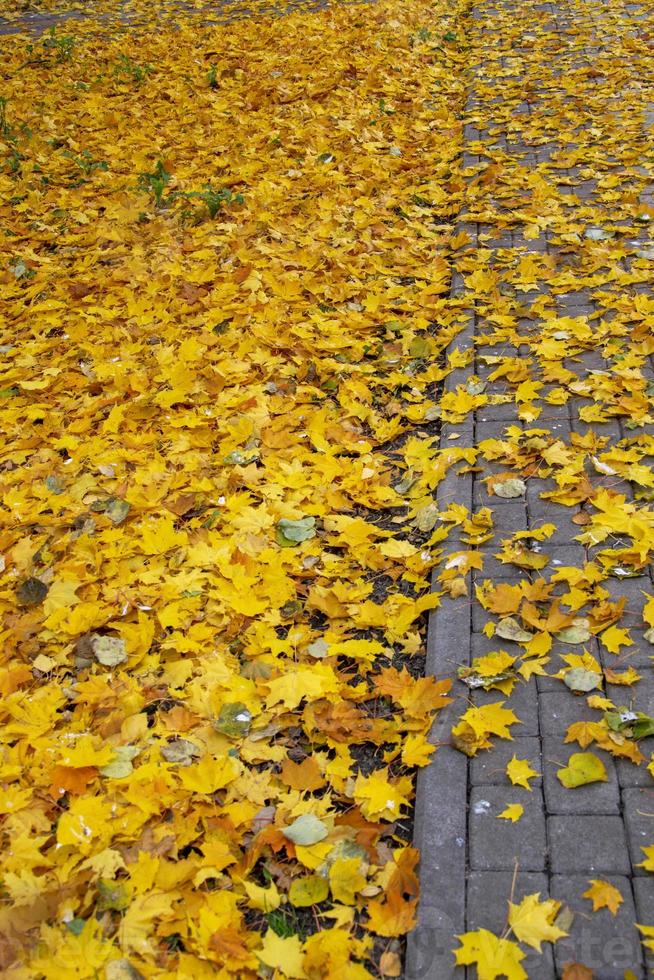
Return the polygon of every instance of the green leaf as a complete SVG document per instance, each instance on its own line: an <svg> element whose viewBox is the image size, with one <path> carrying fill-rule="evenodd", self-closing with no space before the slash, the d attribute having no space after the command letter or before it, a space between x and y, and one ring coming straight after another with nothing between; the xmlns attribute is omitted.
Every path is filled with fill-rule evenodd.
<svg viewBox="0 0 654 980"><path fill-rule="evenodd" d="M602 675L596 672L580 668L575 668L566 672L563 678L565 685L573 691L587 693L597 688L601 688L602 682Z"/></svg>
<svg viewBox="0 0 654 980"><path fill-rule="evenodd" d="M299 520L282 519L278 522L276 536L277 543L284 547L290 547L309 539L313 538L316 534L314 517L307 517Z"/></svg>
<svg viewBox="0 0 654 980"><path fill-rule="evenodd" d="M244 737L249 730L252 719L252 715L245 705L241 703L223 704L218 718L212 723L215 730L229 737L233 738Z"/></svg>
<svg viewBox="0 0 654 980"><path fill-rule="evenodd" d="M77 936L81 935L87 922L83 918L75 917L65 923L67 930L74 935Z"/></svg>
<svg viewBox="0 0 654 980"><path fill-rule="evenodd" d="M259 459L259 450L250 450L246 452L239 450L234 450L227 455L224 459L225 464L230 465L234 465L245 466Z"/></svg>
<svg viewBox="0 0 654 980"><path fill-rule="evenodd" d="M584 237L592 241L601 241L613 238L614 237L614 233L598 227L590 227L585 228Z"/></svg>
<svg viewBox="0 0 654 980"><path fill-rule="evenodd" d="M498 624L495 631L495 636L515 642L530 642L533 638L533 634L529 633L523 629L517 621L512 617L504 617Z"/></svg>
<svg viewBox="0 0 654 980"><path fill-rule="evenodd" d="M556 633L555 638L561 642L572 644L581 644L586 642L590 639L591 634L588 628L588 619L580 618L574 621L572 625Z"/></svg>
<svg viewBox="0 0 654 980"><path fill-rule="evenodd" d="M118 525L122 523L128 515L130 508L130 504L126 501L116 497L111 497L107 503L105 512L114 525Z"/></svg>
<svg viewBox="0 0 654 980"><path fill-rule="evenodd" d="M328 829L326 825L314 815L310 814L303 814L299 817L289 826L281 828L283 835L296 844L304 846L309 846L317 843L327 837L328 833Z"/></svg>
<svg viewBox="0 0 654 980"><path fill-rule="evenodd" d="M523 496L526 492L526 484L521 478L510 478L493 484L493 493L502 498L515 498Z"/></svg>
<svg viewBox="0 0 654 980"><path fill-rule="evenodd" d="M637 740L654 735L654 718L641 712L621 707L617 711L606 712L604 716L609 728L613 731L624 733Z"/></svg>
<svg viewBox="0 0 654 980"><path fill-rule="evenodd" d="M124 642L122 638L115 637L96 634L92 634L90 638L90 646L97 661L104 666L113 667L127 660L127 654Z"/></svg>
<svg viewBox="0 0 654 980"><path fill-rule="evenodd" d="M114 758L106 766L100 767L99 773L106 778L127 778L133 771L132 760L138 755L141 750L138 746L119 746L114 749Z"/></svg>
<svg viewBox="0 0 654 980"><path fill-rule="evenodd" d="M97 905L98 911L102 911L111 910L120 911L124 909L129 905L131 897L131 889L126 881L122 880L101 879L97 881L97 889L100 896Z"/></svg>
<svg viewBox="0 0 654 980"><path fill-rule="evenodd" d="M439 508L435 501L421 508L417 512L413 522L414 526L422 532L427 532L432 531L438 522L439 514Z"/></svg>

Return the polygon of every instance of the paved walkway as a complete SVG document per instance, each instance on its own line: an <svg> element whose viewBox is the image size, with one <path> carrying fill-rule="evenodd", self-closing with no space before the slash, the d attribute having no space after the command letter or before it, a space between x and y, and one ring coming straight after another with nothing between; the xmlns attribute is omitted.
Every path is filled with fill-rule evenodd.
<svg viewBox="0 0 654 980"><path fill-rule="evenodd" d="M451 347L475 352L472 361L449 378L448 387L469 386L473 374L485 382L489 402L459 424L446 424L441 445L482 445L477 472L451 473L438 490L443 509L455 500L475 510L492 507L495 537L483 544L484 566L475 579L512 584L554 576L564 568L580 569L579 586L596 610L605 589L608 601L626 600L619 626L628 627L633 644L613 654L594 636L582 647L554 641L546 671L552 675L563 666L558 655L581 654L584 647L606 668L636 668L642 679L633 687L605 685L606 697L650 713L654 704L651 651L642 619L643 591L652 593L650 552L622 573L620 561L633 559L632 538L611 536L595 548L573 540L587 528L571 519L598 488L607 487L618 513L649 512L648 493L634 503L635 474L624 461L650 455L654 420L648 412L652 343L651 264L637 260L652 236L646 209L652 202L652 81L645 67L654 21L652 5L586 2L535 3L477 1L467 39L477 64L471 71L466 130L467 210L461 221L471 243L461 251L455 293L469 300L469 326ZM571 723L603 717L555 677L537 676L519 684L506 702L522 722L514 742L495 740L493 749L471 760L450 746L450 731L467 705L503 700L500 691L470 693L457 679L458 699L439 716L433 738L443 745L419 779L416 843L422 849L420 925L410 938L406 977L444 980L466 974L453 966L454 935L482 927L501 934L518 864L513 900L535 891L564 901L576 913L569 937L522 962L530 980L561 976L566 962L582 962L600 980L645 975L646 966L634 923L654 924L654 876L639 868L643 846L654 843L654 783L646 768L589 747L604 760L609 780L573 790L563 789L555 772L580 745L563 741ZM498 648L520 653L516 645L485 636L483 626L499 618L466 597L445 600L430 622L428 665L437 676L456 676L456 666ZM557 528L538 548L550 561L541 573L496 560L501 540L548 522ZM505 500L488 494L485 477L512 468L529 476L525 495ZM591 879L606 879L618 887L624 899L616 917L581 897ZM530 793L510 783L503 769L514 753L542 774ZM516 401L517 385L530 379L543 383L532 400L540 416L530 421L530 397ZM496 818L508 803L521 803L526 813L516 825ZM574 506L557 504L541 496L559 487L578 497ZM579 456L580 437L588 440L584 470L574 472L569 447ZM470 549L464 538L449 544L452 551ZM649 761L653 739L639 743ZM481 263L488 280L469 275Z"/></svg>

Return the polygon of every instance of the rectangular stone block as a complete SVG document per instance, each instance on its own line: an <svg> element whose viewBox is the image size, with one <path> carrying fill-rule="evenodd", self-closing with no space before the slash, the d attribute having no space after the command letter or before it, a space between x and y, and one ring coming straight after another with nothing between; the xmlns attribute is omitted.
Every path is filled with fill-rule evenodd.
<svg viewBox="0 0 654 980"><path fill-rule="evenodd" d="M537 773L541 774L541 746L540 739L536 736L518 736L512 741L501 739L495 740L491 750L479 753L479 755L470 760L470 780L472 785L498 785L508 787L513 786L506 773L506 767L514 756L520 760L527 760ZM540 786L543 778L539 775L530 780L530 787Z"/></svg>
<svg viewBox="0 0 654 980"><path fill-rule="evenodd" d="M568 936L559 940L553 947L558 970L562 972L565 962L578 962L591 969L594 980L616 980L623 977L630 969L637 978L644 977L641 947L634 925L636 914L629 878L617 876L601 876L619 890L624 899L615 916L606 907L593 913L591 900L581 897L589 887L589 878L599 876L587 875L569 876L556 874L552 876L550 884L551 897L565 903L575 914Z"/></svg>
<svg viewBox="0 0 654 980"><path fill-rule="evenodd" d="M646 761L638 765L626 759L616 759L615 762L619 783L622 788L629 788L640 787L651 788L652 784L652 776L648 770L647 765L649 758L649 754L646 754Z"/></svg>
<svg viewBox="0 0 654 980"><path fill-rule="evenodd" d="M624 825L621 817L612 815L554 815L547 818L547 830L551 869L553 873L569 875L580 874L597 877L603 874L629 874L631 869Z"/></svg>
<svg viewBox="0 0 654 980"><path fill-rule="evenodd" d="M528 530L527 508L523 499L517 502L513 501L501 506L491 505L494 534L493 543L500 547L501 540L511 538L517 532Z"/></svg>
<svg viewBox="0 0 654 980"><path fill-rule="evenodd" d="M654 845L654 788L648 787L623 789L622 794L623 812L634 875L645 876L652 873L639 866L645 858L642 848Z"/></svg>
<svg viewBox="0 0 654 980"><path fill-rule="evenodd" d="M467 912L466 931L473 931L483 928L501 936L506 924L509 900L516 904L529 895L540 894L542 901L548 897L548 877L543 873L519 873L514 877L512 872L487 871L470 873L467 885ZM530 980L552 980L554 969L551 944L543 944L542 955L535 950L525 947L526 956L520 963Z"/></svg>
<svg viewBox="0 0 654 980"><path fill-rule="evenodd" d="M606 693L616 706L636 710L650 715L654 709L654 673L651 666L637 668L637 672L641 675L641 679L632 685L624 685L606 684ZM620 673L629 665L625 663L621 663L615 657L612 667ZM647 740L642 744L645 751L652 743Z"/></svg>
<svg viewBox="0 0 654 980"><path fill-rule="evenodd" d="M550 523L555 525L555 530L552 535L543 542L543 547L546 551L553 545L576 545L575 537L583 532L584 528L573 523L572 519L578 508L564 506L547 501L541 500L530 506L531 529Z"/></svg>
<svg viewBox="0 0 654 980"><path fill-rule="evenodd" d="M548 814L608 814L620 812L620 794L617 776L612 758L602 751L591 746L584 751L576 744L564 744L562 737L548 736L543 739L543 771L545 804ZM567 765L571 756L582 751L590 753L600 759L604 765L608 779L606 782L599 781L574 788L566 788L556 776L562 765Z"/></svg>
<svg viewBox="0 0 654 980"><path fill-rule="evenodd" d="M570 725L580 721L600 721L604 713L588 707L585 697L576 695L565 687L561 681L557 679L558 690L539 693L540 730L545 735L553 735L564 736ZM581 750L577 745L577 751Z"/></svg>
<svg viewBox="0 0 654 980"><path fill-rule="evenodd" d="M545 821L542 796L538 789L530 793L517 787L483 786L471 790L468 826L470 867L474 871L499 870L513 871L516 861L523 871L545 871L546 849ZM519 802L524 808L524 815L515 823L498 817L508 805Z"/></svg>

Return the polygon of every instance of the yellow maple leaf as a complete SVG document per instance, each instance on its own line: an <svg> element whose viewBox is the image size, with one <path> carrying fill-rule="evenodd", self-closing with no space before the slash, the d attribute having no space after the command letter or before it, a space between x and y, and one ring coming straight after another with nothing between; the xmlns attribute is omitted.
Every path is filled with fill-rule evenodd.
<svg viewBox="0 0 654 980"><path fill-rule="evenodd" d="M289 709L296 708L303 699L312 700L328 695L336 695L339 690L339 685L333 670L330 666L322 664L315 664L310 667L291 670L279 677L267 682L269 692L266 701L267 708L281 702Z"/></svg>
<svg viewBox="0 0 654 980"><path fill-rule="evenodd" d="M211 794L224 787L236 779L240 770L239 762L229 755L215 758L207 754L198 763L180 771L179 776L182 786L192 792L202 794Z"/></svg>
<svg viewBox="0 0 654 980"><path fill-rule="evenodd" d="M349 905L355 904L357 893L366 885L366 878L362 871L362 862L359 857L337 859L331 866L329 872L329 883L334 900Z"/></svg>
<svg viewBox="0 0 654 980"><path fill-rule="evenodd" d="M630 686L642 679L642 675L639 674L635 668L630 667L623 671L615 671L609 668L604 668L604 676L607 682L615 685Z"/></svg>
<svg viewBox="0 0 654 980"><path fill-rule="evenodd" d="M532 787L529 784L529 780L540 774L532 768L528 760L519 760L514 754L511 760L507 765L506 769L506 773L512 784L522 786L531 791Z"/></svg>
<svg viewBox="0 0 654 980"><path fill-rule="evenodd" d="M170 916L175 898L175 894L166 894L155 891L150 891L136 897L128 907L121 920L118 933L121 947L125 952L135 952L145 955L149 954L153 951L154 933L154 927L161 919L165 919Z"/></svg>
<svg viewBox="0 0 654 980"><path fill-rule="evenodd" d="M510 804L498 815L497 819L504 819L515 823L524 815L524 807L520 804Z"/></svg>
<svg viewBox="0 0 654 980"><path fill-rule="evenodd" d="M368 903L367 909L369 916L369 928L378 935L389 937L400 936L411 930L415 924L416 918L416 901L408 901L397 890L391 889L388 894L386 901L374 899Z"/></svg>
<svg viewBox="0 0 654 980"><path fill-rule="evenodd" d="M481 706L474 706L470 708L462 715L461 722L466 722L479 738L484 737L490 733L506 739L513 739L508 727L519 722L513 711L503 707L505 701L500 701Z"/></svg>
<svg viewBox="0 0 654 980"><path fill-rule="evenodd" d="M654 926L649 926L638 924L636 924L636 928L640 931L645 938L641 942L646 948L654 952Z"/></svg>
<svg viewBox="0 0 654 980"><path fill-rule="evenodd" d="M71 768L95 767L99 768L110 763L114 756L114 749L109 745L100 743L98 739L94 739L92 735L84 735L70 742L62 751L58 761L60 765Z"/></svg>
<svg viewBox="0 0 654 980"><path fill-rule="evenodd" d="M508 921L512 931L518 940L531 946L540 952L542 941L555 942L568 934L555 925L555 920L561 906L560 902L550 899L540 901L540 892L524 897L519 904L509 903Z"/></svg>
<svg viewBox="0 0 654 980"><path fill-rule="evenodd" d="M272 928L268 928L261 946L256 952L257 957L267 966L292 980L304 980L306 975L303 969L303 951L301 941L297 935L284 937L277 935Z"/></svg>
<svg viewBox="0 0 654 980"><path fill-rule="evenodd" d="M646 869L647 871L654 872L654 845L645 847L641 847L641 849L645 855L645 860L638 865L638 866Z"/></svg>
<svg viewBox="0 0 654 980"><path fill-rule="evenodd" d="M575 722L568 727L565 739L565 743L577 741L581 748L585 748L593 742L605 737L608 729L604 722Z"/></svg>
<svg viewBox="0 0 654 980"><path fill-rule="evenodd" d="M430 742L423 733L407 736L402 749L402 762L409 767L422 767L428 765L433 754L436 750L436 746Z"/></svg>
<svg viewBox="0 0 654 980"><path fill-rule="evenodd" d="M617 654L622 647L634 645L628 629L622 629L613 625L602 633L600 639L605 648L612 654Z"/></svg>
<svg viewBox="0 0 654 980"><path fill-rule="evenodd" d="M276 886L275 882L271 882L267 887L260 886L254 882L244 880L241 883L247 894L249 899L248 905L252 908L267 913L273 911L278 908L281 903L281 897Z"/></svg>
<svg viewBox="0 0 654 980"><path fill-rule="evenodd" d="M143 525L141 529L141 548L146 555L161 555L175 548L183 547L189 541L186 532L176 530L172 517L166 516L161 518L154 519Z"/></svg>
<svg viewBox="0 0 654 980"><path fill-rule="evenodd" d="M525 955L518 945L510 940L499 938L485 929L480 929L474 932L469 932L457 937L462 946L454 951L457 965L469 966L476 965L479 980L494 980L504 977L508 980L527 980L527 974L520 964Z"/></svg>
<svg viewBox="0 0 654 980"><path fill-rule="evenodd" d="M654 596L650 595L647 593L643 593L647 600L643 607L642 614L644 622L650 627L654 629Z"/></svg>
<svg viewBox="0 0 654 980"><path fill-rule="evenodd" d="M617 888L606 881L593 879L589 881L590 887L581 896L592 901L594 912L606 906L615 917L619 907L624 901L623 896Z"/></svg>
<svg viewBox="0 0 654 980"><path fill-rule="evenodd" d="M388 769L377 770L367 777L359 773L355 783L353 796L366 819L373 820L381 819L392 820L397 819L409 802L407 794L411 785L409 780L403 779L392 782L388 780Z"/></svg>

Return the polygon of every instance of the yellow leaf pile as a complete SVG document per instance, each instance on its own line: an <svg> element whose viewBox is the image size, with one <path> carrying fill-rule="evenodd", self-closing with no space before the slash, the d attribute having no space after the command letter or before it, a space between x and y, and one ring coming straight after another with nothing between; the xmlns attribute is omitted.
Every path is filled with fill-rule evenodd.
<svg viewBox="0 0 654 980"><path fill-rule="evenodd" d="M401 6L345 7L213 26L169 5L135 3L124 8L137 27L127 32L112 2L95 6L106 21L72 21L45 36L6 38L0 148L3 445L0 712L2 967L16 977L105 976L255 977L266 969L297 978L376 976L379 959L395 970L396 954L372 936L399 937L414 925L418 888L407 817L415 788L410 769L427 764L434 748L425 737L451 683L421 678L425 614L439 602L428 581L447 530L425 517L440 479L470 450L437 450L439 384L452 367L441 355L464 321L460 305L449 303L452 217L459 207L463 49L450 35L463 7L412 0Z"/></svg>

